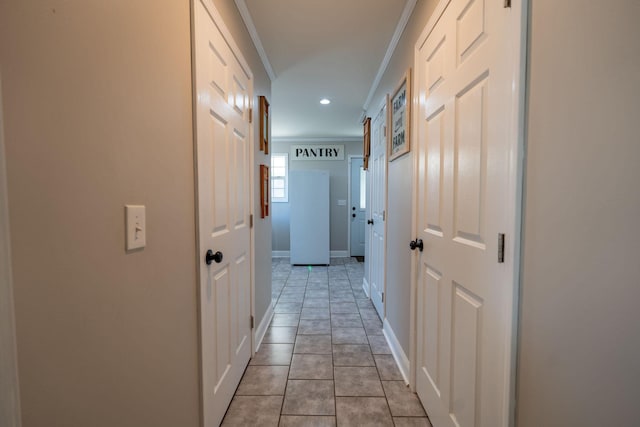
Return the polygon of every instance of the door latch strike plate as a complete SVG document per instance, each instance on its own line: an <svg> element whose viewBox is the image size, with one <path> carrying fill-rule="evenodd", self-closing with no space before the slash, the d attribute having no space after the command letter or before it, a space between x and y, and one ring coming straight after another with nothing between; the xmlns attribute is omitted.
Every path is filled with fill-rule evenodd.
<svg viewBox="0 0 640 427"><path fill-rule="evenodd" d="M250 328L253 329L254 329L254 316L251 315L250 318Z"/></svg>
<svg viewBox="0 0 640 427"><path fill-rule="evenodd" d="M505 234L503 233L499 233L498 236L498 263L504 263L504 259L505 241Z"/></svg>

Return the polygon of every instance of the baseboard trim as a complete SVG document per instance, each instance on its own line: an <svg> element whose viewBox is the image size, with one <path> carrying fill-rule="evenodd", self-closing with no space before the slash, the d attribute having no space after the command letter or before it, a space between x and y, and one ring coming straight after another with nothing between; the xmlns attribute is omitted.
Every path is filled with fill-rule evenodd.
<svg viewBox="0 0 640 427"><path fill-rule="evenodd" d="M370 287L366 278L363 278L363 290L367 297L368 298L370 298L370 294L369 291Z"/></svg>
<svg viewBox="0 0 640 427"><path fill-rule="evenodd" d="M348 251L330 251L330 257L335 258L347 258L350 256L349 255ZM290 251L279 251L273 250L272 253L272 258L285 258L290 257Z"/></svg>
<svg viewBox="0 0 640 427"><path fill-rule="evenodd" d="M255 337L254 341L255 343L255 347L254 352L258 351L273 317L274 313L273 305L269 303L269 307L262 320L255 331Z"/></svg>
<svg viewBox="0 0 640 427"><path fill-rule="evenodd" d="M274 251L276 250L272 251L272 258L285 258L290 257L290 251Z"/></svg>
<svg viewBox="0 0 640 427"><path fill-rule="evenodd" d="M410 383L409 381L410 363L408 358L402 349L400 344L387 319L385 319L383 323L383 332L386 339L391 349L394 358L398 366L406 384Z"/></svg>

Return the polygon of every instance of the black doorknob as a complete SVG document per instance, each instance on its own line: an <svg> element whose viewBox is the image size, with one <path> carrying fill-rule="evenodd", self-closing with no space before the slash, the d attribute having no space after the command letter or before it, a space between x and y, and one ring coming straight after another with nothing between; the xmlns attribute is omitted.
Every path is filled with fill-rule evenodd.
<svg viewBox="0 0 640 427"><path fill-rule="evenodd" d="M209 249L206 254L205 259L206 264L209 265L214 261L219 264L223 259L223 253L219 251L217 251L214 255L213 250Z"/></svg>
<svg viewBox="0 0 640 427"><path fill-rule="evenodd" d="M351 210L354 210L355 212L356 208L355 206L351 208L353 209Z"/></svg>
<svg viewBox="0 0 640 427"><path fill-rule="evenodd" d="M354 214L353 212L352 217L355 218L356 216L355 212Z"/></svg>
<svg viewBox="0 0 640 427"><path fill-rule="evenodd" d="M373 225L374 223L373 219L369 219L367 222L368 224Z"/></svg>
<svg viewBox="0 0 640 427"><path fill-rule="evenodd" d="M415 239L417 240L412 240L410 243L410 248L411 250L415 250L417 247L421 253L422 252L424 247L422 239Z"/></svg>

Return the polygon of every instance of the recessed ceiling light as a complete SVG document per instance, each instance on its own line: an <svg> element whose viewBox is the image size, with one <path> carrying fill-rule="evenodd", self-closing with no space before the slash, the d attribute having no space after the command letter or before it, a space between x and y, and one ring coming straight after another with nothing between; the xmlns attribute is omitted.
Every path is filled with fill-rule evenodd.
<svg viewBox="0 0 640 427"><path fill-rule="evenodd" d="M320 103L323 105L327 105L331 103L330 99L324 98L320 100Z"/></svg>

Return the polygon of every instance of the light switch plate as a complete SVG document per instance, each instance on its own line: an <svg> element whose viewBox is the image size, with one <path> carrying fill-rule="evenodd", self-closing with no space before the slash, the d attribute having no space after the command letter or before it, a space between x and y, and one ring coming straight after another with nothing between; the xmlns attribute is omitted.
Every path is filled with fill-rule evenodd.
<svg viewBox="0 0 640 427"><path fill-rule="evenodd" d="M142 248L146 246L146 209L144 205L125 205L126 225L126 249L130 250Z"/></svg>

